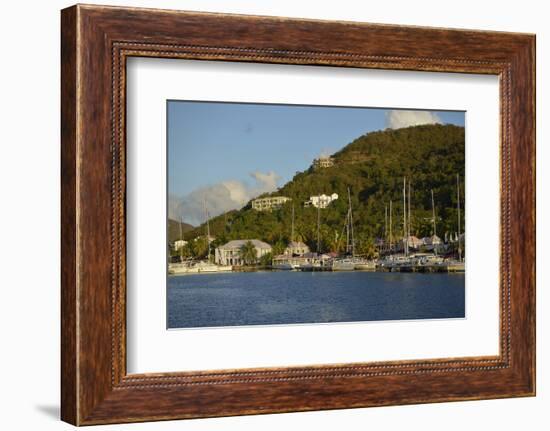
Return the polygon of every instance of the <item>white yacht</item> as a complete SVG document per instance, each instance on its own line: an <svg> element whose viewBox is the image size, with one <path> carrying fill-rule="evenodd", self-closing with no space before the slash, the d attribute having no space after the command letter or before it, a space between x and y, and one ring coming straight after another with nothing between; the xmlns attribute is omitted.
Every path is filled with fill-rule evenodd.
<svg viewBox="0 0 550 431"><path fill-rule="evenodd" d="M292 270L296 268L289 262L280 262L278 263L274 263L272 267L277 270Z"/></svg>
<svg viewBox="0 0 550 431"><path fill-rule="evenodd" d="M186 274L211 273L223 272L227 272L232 271L232 265L219 265L211 263L207 261L200 261L198 262L172 263L168 265L168 273L173 275Z"/></svg>
<svg viewBox="0 0 550 431"><path fill-rule="evenodd" d="M351 271L355 270L355 259L354 259L350 257L349 258L345 257L346 258L338 258L333 260L332 263L332 271Z"/></svg>

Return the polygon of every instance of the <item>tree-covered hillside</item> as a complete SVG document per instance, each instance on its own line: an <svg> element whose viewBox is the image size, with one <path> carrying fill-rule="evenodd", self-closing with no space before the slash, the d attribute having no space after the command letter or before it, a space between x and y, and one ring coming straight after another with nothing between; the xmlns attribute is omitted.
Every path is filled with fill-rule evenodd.
<svg viewBox="0 0 550 431"><path fill-rule="evenodd" d="M393 203L392 230L395 238L403 237L403 177L411 181L412 234L420 237L432 235L431 189L433 189L435 202L437 233L440 237L457 231L457 214L456 175L460 175L462 231L464 224L464 195L465 141L464 128L452 125L423 125L394 130L390 129L369 133L358 138L333 155L335 162L333 167L316 169L310 168L296 174L292 180L273 193L264 195L281 195L290 197L292 201L285 204L281 209L270 212L259 212L252 209L250 203L240 210L232 211L213 218L210 222L210 233L218 238L214 246L232 239L247 239L256 238L277 246L277 253L290 238L292 206L295 211L295 240L305 241L315 251L317 247L317 208L304 206L304 202L314 195L338 193L339 199L331 203L327 209L320 210L321 252L341 251L346 242L342 240L342 233L348 209L348 187L350 191L356 242L356 252L360 253L372 248L375 239L384 236L385 210L391 199ZM200 226L186 233L186 238L193 238L205 234L205 226Z"/></svg>

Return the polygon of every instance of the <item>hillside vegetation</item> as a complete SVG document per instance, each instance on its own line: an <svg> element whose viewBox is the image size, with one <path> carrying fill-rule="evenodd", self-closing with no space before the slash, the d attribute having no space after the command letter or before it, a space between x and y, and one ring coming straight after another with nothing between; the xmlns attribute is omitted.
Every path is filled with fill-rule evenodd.
<svg viewBox="0 0 550 431"><path fill-rule="evenodd" d="M433 188L436 213L436 227L438 236L457 231L456 175L460 174L462 231L464 224L464 197L465 139L464 128L452 125L423 125L394 130L390 129L369 133L358 138L333 155L335 162L333 167L315 170L311 167L297 174L277 191L263 196L282 195L293 198L280 209L269 212L259 212L252 209L250 203L240 210L231 211L210 220L210 232L217 238L213 247L232 239L246 239L257 238L276 246L275 254L290 240L292 206L295 211L295 240L305 241L313 251L317 249L317 209L313 207L304 208L304 202L314 195L338 193L339 199L320 211L321 252L341 251L345 245L342 234L348 208L348 187L351 195L356 243L356 251L360 254L372 249L375 239L384 237L385 207L393 200L392 230L395 238L403 237L403 176L411 181L412 234L420 237L432 235L431 192ZM198 237L206 233L203 225L186 232L186 239ZM190 254L202 254L205 249L204 244L198 251L189 250Z"/></svg>
<svg viewBox="0 0 550 431"><path fill-rule="evenodd" d="M194 226L186 223L185 222L181 223L181 233L180 230L180 223L177 221L169 219L168 222L168 241L171 243L181 238L181 234L182 232L185 239L186 237L185 233L186 233L194 229Z"/></svg>

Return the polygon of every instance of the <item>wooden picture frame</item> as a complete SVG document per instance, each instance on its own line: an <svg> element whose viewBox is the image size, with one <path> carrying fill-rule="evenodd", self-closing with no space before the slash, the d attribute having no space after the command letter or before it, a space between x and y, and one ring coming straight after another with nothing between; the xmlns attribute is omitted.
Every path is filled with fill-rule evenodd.
<svg viewBox="0 0 550 431"><path fill-rule="evenodd" d="M361 407L526 396L535 395L535 35L383 25L203 13L77 5L62 11L61 43L62 171L62 234L61 417L66 422L81 425ZM277 368L128 375L126 371L125 272L125 141L125 63L130 56L309 65L324 65L361 68L472 73L498 75L500 79L501 218L500 281L500 355L492 357L473 357Z"/></svg>

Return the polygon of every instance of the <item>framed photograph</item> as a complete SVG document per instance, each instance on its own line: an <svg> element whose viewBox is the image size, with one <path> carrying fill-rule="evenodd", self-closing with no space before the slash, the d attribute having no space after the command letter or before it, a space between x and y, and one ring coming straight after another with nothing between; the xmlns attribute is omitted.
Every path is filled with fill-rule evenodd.
<svg viewBox="0 0 550 431"><path fill-rule="evenodd" d="M535 35L81 5L62 10L62 386L61 419L83 425L528 396L535 395Z"/></svg>

